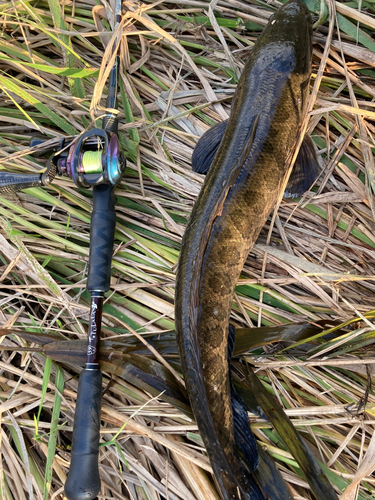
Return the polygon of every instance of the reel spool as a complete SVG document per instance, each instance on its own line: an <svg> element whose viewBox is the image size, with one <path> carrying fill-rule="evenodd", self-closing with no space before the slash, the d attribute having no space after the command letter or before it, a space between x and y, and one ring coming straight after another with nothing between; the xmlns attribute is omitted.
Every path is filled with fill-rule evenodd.
<svg viewBox="0 0 375 500"><path fill-rule="evenodd" d="M96 173L100 173L102 170L102 161L103 151L85 151L82 156L80 168L80 172L88 174Z"/></svg>

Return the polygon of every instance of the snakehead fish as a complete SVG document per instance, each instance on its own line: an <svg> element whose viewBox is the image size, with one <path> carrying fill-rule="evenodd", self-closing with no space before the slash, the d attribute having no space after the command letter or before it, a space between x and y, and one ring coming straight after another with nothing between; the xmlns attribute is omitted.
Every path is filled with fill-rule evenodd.
<svg viewBox="0 0 375 500"><path fill-rule="evenodd" d="M295 145L300 127L306 111L311 67L312 41L312 24L307 8L300 0L289 0L271 18L253 48L240 78L234 97L229 120L209 130L198 142L193 158L193 170L208 173L189 220L183 239L177 272L176 291L176 329L183 372L192 409L213 468L215 480L224 499L259 500L269 496L256 482L252 474L258 465L258 455L255 440L250 430L246 410L231 384L229 363L234 341L235 329L228 326L235 286L248 254L277 200L288 165L287 160ZM297 181L293 184L295 195L312 176L310 161L315 155L310 142L301 149L300 161L297 168Z"/></svg>

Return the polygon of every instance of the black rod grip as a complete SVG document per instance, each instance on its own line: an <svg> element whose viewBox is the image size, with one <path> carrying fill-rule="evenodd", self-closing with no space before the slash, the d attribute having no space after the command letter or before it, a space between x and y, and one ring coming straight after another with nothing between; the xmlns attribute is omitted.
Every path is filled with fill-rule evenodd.
<svg viewBox="0 0 375 500"><path fill-rule="evenodd" d="M33 187L38 187L43 185L42 180L41 174L29 174L31 175L23 174L19 174L7 172L0 172L0 194L5 193L10 193Z"/></svg>
<svg viewBox="0 0 375 500"><path fill-rule="evenodd" d="M90 244L89 265L89 270L87 282L87 289L90 293L94 292L104 292L108 291L110 287L111 265L113 251L114 237L116 221L115 208L116 198L114 194L114 187L111 185L100 185L93 188L93 211L91 217Z"/></svg>
<svg viewBox="0 0 375 500"><path fill-rule="evenodd" d="M73 439L70 468L65 485L65 495L70 500L92 500L96 498L100 490L100 481L98 463L100 428L101 397L102 383L102 375L99 369L93 370L84 369L81 373L79 381L75 414L73 432Z"/></svg>

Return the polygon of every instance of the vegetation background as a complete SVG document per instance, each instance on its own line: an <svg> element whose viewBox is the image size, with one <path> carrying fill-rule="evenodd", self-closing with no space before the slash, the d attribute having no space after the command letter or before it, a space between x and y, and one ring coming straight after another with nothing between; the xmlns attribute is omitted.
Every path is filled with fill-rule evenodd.
<svg viewBox="0 0 375 500"><path fill-rule="evenodd" d="M184 394L174 336L174 280L182 233L204 177L191 171L191 155L198 138L213 125L227 118L238 78L251 48L270 16L281 3L277 0L200 0L124 1L122 26L112 33L114 2L105 0L13 0L0 2L0 170L27 174L45 168L46 159L30 155L30 136L44 133L46 138L73 136L101 123L112 47L118 43L121 62L119 103L120 143L127 157L126 174L117 189L117 224L111 290L104 305L103 352L104 387L100 457L103 499L213 500L218 498L210 473L211 469ZM319 180L300 200L283 200L264 228L247 261L236 290L232 319L237 328L281 327L276 330L242 330L241 363L235 364L238 377L251 362L264 387L277 399L326 472L342 500L374 498L375 397L372 385L374 373L375 222L374 187L375 8L373 0L355 0L347 2L306 0L315 22L311 96L305 127L316 143L321 169ZM91 191L77 188L70 179L57 177L51 186L0 195L0 321L1 325L0 394L0 496L6 500L61 499L70 460L71 436L79 368L83 358L88 319L88 294L85 290L89 245ZM249 412L251 426L260 446L274 457L296 500L314 498L295 458L271 424L264 417ZM316 325L302 342L283 336L283 324L300 323Z"/></svg>

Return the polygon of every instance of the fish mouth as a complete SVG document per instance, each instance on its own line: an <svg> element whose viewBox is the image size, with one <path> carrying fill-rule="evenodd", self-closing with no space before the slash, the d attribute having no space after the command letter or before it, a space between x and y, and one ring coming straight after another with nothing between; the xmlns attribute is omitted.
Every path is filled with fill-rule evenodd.
<svg viewBox="0 0 375 500"><path fill-rule="evenodd" d="M304 14L308 12L306 7L305 6L301 1L291 0L290 0L279 10L281 11L289 16L298 16L302 14Z"/></svg>
<svg viewBox="0 0 375 500"><path fill-rule="evenodd" d="M283 25L295 25L293 29L291 26L287 26L287 30L289 31L289 36L293 35L293 30L298 29L300 30L303 25L309 26L313 23L308 9L306 5L300 0L290 0L280 8L270 19L270 24L273 25L276 23Z"/></svg>

